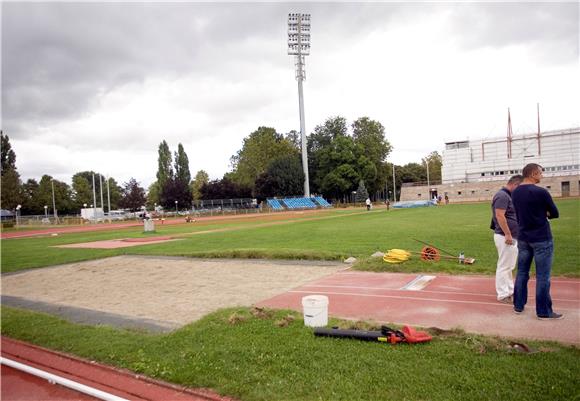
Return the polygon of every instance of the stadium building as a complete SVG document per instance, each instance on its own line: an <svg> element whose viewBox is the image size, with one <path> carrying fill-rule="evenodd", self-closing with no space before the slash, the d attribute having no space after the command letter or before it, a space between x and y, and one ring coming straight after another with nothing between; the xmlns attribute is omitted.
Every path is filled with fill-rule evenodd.
<svg viewBox="0 0 580 401"><path fill-rule="evenodd" d="M400 201L423 200L431 199L435 196L443 196L448 195L450 202L462 202L491 200L496 191L501 188L512 175L521 173L524 166L529 163L539 163L544 169L544 178L539 185L549 190L553 197L580 196L580 128L573 128L514 136L508 133L507 137L476 140L466 140L446 143L442 156L442 179L440 183L432 183L428 186L424 183L404 183L401 189Z"/></svg>

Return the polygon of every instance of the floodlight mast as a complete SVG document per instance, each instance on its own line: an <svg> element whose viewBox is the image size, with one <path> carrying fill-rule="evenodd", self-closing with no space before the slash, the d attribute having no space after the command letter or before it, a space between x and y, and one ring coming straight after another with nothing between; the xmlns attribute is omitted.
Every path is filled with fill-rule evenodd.
<svg viewBox="0 0 580 401"><path fill-rule="evenodd" d="M310 53L310 14L290 13L288 16L288 55L295 55L296 74L296 78L298 82L299 106L301 138L302 162L305 179L304 180L304 197L310 197L308 165L306 136L305 131L304 102L303 97L303 80L305 80L305 61L304 57Z"/></svg>

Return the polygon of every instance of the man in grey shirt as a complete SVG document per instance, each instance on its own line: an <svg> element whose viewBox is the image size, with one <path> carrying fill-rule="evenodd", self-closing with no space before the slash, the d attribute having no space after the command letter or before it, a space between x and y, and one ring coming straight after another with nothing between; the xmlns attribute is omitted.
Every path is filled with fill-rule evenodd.
<svg viewBox="0 0 580 401"><path fill-rule="evenodd" d="M518 254L517 242L518 224L515 210L511 198L512 191L522 182L523 178L521 175L515 175L510 178L505 186L494 195L491 206L492 208L492 222L491 226L494 231L494 241L498 254L498 259L496 271L496 286L497 298L499 302L513 304L514 281L512 273L516 265Z"/></svg>

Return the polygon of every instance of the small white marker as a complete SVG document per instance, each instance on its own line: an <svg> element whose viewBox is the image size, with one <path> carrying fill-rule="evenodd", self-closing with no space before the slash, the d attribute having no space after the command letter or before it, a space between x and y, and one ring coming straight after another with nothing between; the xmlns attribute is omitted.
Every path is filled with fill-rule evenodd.
<svg viewBox="0 0 580 401"><path fill-rule="evenodd" d="M430 282L436 278L436 276L426 275L419 275L414 279L401 288L401 290L419 291L426 287Z"/></svg>

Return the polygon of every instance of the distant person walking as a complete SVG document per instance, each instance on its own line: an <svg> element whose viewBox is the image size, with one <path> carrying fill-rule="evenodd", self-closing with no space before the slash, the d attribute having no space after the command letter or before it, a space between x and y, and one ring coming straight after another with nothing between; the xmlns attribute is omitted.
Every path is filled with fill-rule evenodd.
<svg viewBox="0 0 580 401"><path fill-rule="evenodd" d="M367 211L370 211L371 210L371 206L372 204L370 198L368 198L367 197L366 202Z"/></svg>
<svg viewBox="0 0 580 401"><path fill-rule="evenodd" d="M553 312L550 291L550 282L553 254L553 239L548 219L559 218L559 212L548 191L536 185L540 182L543 177L542 167L534 163L530 163L524 167L522 172L524 179L521 185L512 192L512 200L516 211L518 222L518 268L514 291L514 311L519 314L523 312L527 302L529 274L532 260L535 259L536 271L536 314L539 320L550 320L561 319L564 315Z"/></svg>
<svg viewBox="0 0 580 401"><path fill-rule="evenodd" d="M513 304L514 281L512 273L516 265L518 255L517 242L518 226L516 212L513 206L511 195L515 188L519 186L523 179L522 175L515 175L510 178L505 186L494 195L491 205L492 213L492 222L491 227L494 231L494 241L498 254L498 259L496 269L496 278L495 283L497 296L497 300L502 303Z"/></svg>

